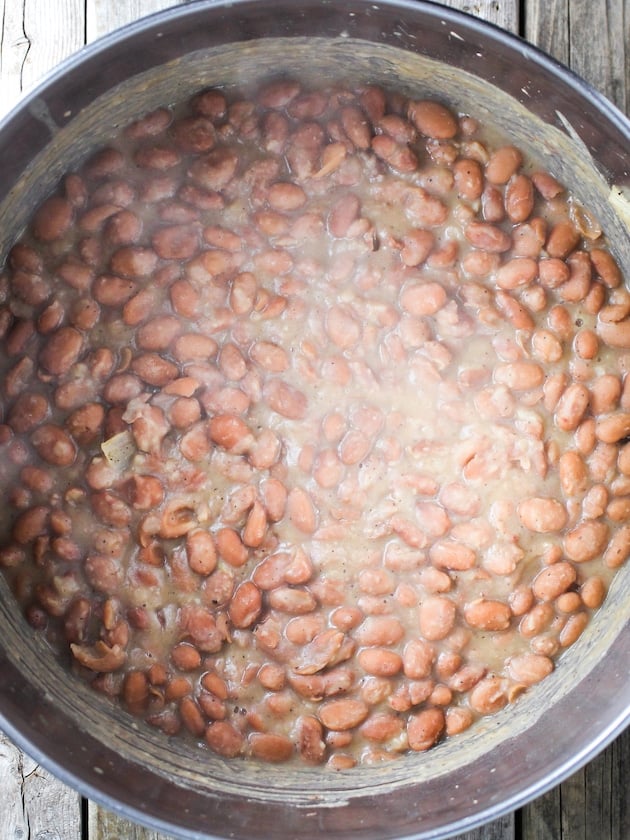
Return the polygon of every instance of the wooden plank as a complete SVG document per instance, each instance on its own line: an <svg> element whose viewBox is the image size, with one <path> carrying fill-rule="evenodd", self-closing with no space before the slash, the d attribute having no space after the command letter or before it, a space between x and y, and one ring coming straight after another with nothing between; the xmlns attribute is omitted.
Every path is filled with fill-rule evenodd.
<svg viewBox="0 0 630 840"><path fill-rule="evenodd" d="M132 823L89 801L88 806L88 827L87 837L91 840L127 840L170 840L170 835L165 835Z"/></svg>
<svg viewBox="0 0 630 840"><path fill-rule="evenodd" d="M15 104L20 96L34 86L46 72L83 45L85 25L84 0L0 0L0 12L2 16L0 35L0 116Z"/></svg>
<svg viewBox="0 0 630 840"><path fill-rule="evenodd" d="M512 32L518 32L520 23L519 10L520 4L514 0L477 0L477 2L467 2L467 0L441 0L442 4L448 7L454 8L497 25Z"/></svg>
<svg viewBox="0 0 630 840"><path fill-rule="evenodd" d="M630 0L594 0L588 3L577 0L528 0L524 24L525 37L570 67L626 112L630 111L630 53L628 46L630 35ZM627 773L630 766L630 732L626 732L602 754L559 786L524 808L521 814L522 840L556 840L559 836L571 840L621 840L630 837L630 819L627 785Z"/></svg>
<svg viewBox="0 0 630 840"><path fill-rule="evenodd" d="M570 0L570 42L569 46L570 66L579 74L626 112L630 111L630 0L593 0L589 3Z"/></svg>
<svg viewBox="0 0 630 840"><path fill-rule="evenodd" d="M131 22L163 9L185 4L185 0L135 0L125 0L125 2L111 2L111 0L86 0L86 37L89 42Z"/></svg>
<svg viewBox="0 0 630 840"><path fill-rule="evenodd" d="M527 0L524 24L524 34L526 38L571 68L609 98L624 112L630 112L630 0L554 0Z"/></svg>
<svg viewBox="0 0 630 840"><path fill-rule="evenodd" d="M0 838L11 840L38 838L42 840L81 840L81 801L79 795L58 781L10 742L8 738L0 733L0 798L3 804L0 808Z"/></svg>

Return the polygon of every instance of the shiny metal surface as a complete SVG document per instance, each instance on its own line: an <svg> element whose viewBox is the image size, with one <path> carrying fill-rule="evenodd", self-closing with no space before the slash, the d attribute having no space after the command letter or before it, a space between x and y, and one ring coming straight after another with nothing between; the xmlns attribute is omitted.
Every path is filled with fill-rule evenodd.
<svg viewBox="0 0 630 840"><path fill-rule="evenodd" d="M7 734L50 770L89 797L152 827L186 838L315 838L324 833L333 839L444 838L512 810L558 783L611 741L630 721L630 566L620 570L606 602L577 645L563 655L556 673L513 706L426 754L408 756L395 763L335 774L311 768L260 767L244 762L228 763L175 742L128 718L66 674L19 615L4 584L0 581L0 723ZM630 187L630 124L615 108L573 75L520 40L486 24L429 3L308 0L247 0L233 3L198 2L146 19L89 47L63 65L0 126L0 251L4 251L28 218L31 208L54 184L63 171L101 143L119 125L156 105L181 99L202 86L238 83L283 71L334 78L337 74L436 95L493 121L529 151L546 160L600 217L626 273L630 277L630 231L609 200L611 186Z"/></svg>

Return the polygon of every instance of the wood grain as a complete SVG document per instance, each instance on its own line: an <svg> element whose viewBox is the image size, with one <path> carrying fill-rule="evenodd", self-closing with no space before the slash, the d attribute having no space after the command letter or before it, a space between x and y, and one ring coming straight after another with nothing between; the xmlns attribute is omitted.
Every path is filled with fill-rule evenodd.
<svg viewBox="0 0 630 840"><path fill-rule="evenodd" d="M185 0L158 0L126 0L122 2L107 0L86 0L86 38L88 42L136 20L166 8L184 4Z"/></svg>
<svg viewBox="0 0 630 840"><path fill-rule="evenodd" d="M589 2L569 1L527 0L523 34L527 39L567 65L628 114L630 108L630 0L593 0ZM558 787L540 797L523 809L520 817L523 840L555 840L560 837L572 840L619 840L630 837L630 818L627 785L623 785L630 765L630 732L626 731L613 745Z"/></svg>
<svg viewBox="0 0 630 840"><path fill-rule="evenodd" d="M519 32L520 16L520 4L514 0L478 0L478 2L472 2L464 0L442 0L442 4L450 8L454 8L492 23L515 33Z"/></svg>
<svg viewBox="0 0 630 840"><path fill-rule="evenodd" d="M52 68L83 45L85 32L85 9L83 0L4 0L0 0L1 27L0 48L0 114L12 107L21 95L29 90Z"/></svg>
<svg viewBox="0 0 630 840"><path fill-rule="evenodd" d="M81 801L79 795L58 781L39 765L23 753L0 732L0 838L6 840L81 840Z"/></svg>

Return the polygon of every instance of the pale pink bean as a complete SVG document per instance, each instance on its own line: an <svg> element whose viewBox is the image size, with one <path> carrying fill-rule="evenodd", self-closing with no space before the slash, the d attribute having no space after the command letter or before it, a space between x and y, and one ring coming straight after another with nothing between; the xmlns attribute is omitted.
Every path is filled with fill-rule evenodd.
<svg viewBox="0 0 630 840"><path fill-rule="evenodd" d="M605 522L594 520L588 520L579 524L567 533L564 540L564 548L566 556L575 563L586 562L600 556L608 542L609 528Z"/></svg>
<svg viewBox="0 0 630 840"><path fill-rule="evenodd" d="M342 349L347 349L353 347L359 340L361 336L361 327L349 307L338 305L333 305L328 311L326 315L325 326L327 334L336 346Z"/></svg>
<svg viewBox="0 0 630 840"><path fill-rule="evenodd" d="M456 617L456 604L451 600L443 596L432 596L421 602L419 609L419 629L422 636L428 641L434 641L446 638L454 628Z"/></svg>
<svg viewBox="0 0 630 840"><path fill-rule="evenodd" d="M551 498L532 497L521 502L517 508L518 517L524 527L536 533L547 533L561 530L566 524L568 518L567 511L561 503Z"/></svg>
<svg viewBox="0 0 630 840"><path fill-rule="evenodd" d="M443 286L435 282L427 282L418 284L408 285L403 288L400 297L400 303L402 308L411 315L418 316L428 316L436 314L445 304L447 300L447 296Z"/></svg>
<svg viewBox="0 0 630 840"><path fill-rule="evenodd" d="M532 584L532 591L535 597L543 601L551 601L556 599L560 595L568 590L577 579L577 574L573 566L567 562L561 561L545 568L536 576Z"/></svg>
<svg viewBox="0 0 630 840"><path fill-rule="evenodd" d="M317 514L310 495L303 489L298 487L293 487L289 493L287 499L287 516L297 529L304 533L311 534L317 529Z"/></svg>
<svg viewBox="0 0 630 840"><path fill-rule="evenodd" d="M510 220L514 223L518 223L523 222L529 218L534 208L534 194L532 181L525 175L521 174L517 174L512 176L506 186L505 193L505 202L506 212Z"/></svg>
<svg viewBox="0 0 630 840"><path fill-rule="evenodd" d="M535 362L520 361L497 365L494 377L496 382L504 385L513 390L521 391L536 388L543 384L545 378L545 374L543 368Z"/></svg>
<svg viewBox="0 0 630 840"><path fill-rule="evenodd" d="M559 428L565 431L572 431L576 429L582 420L588 406L590 397L588 389L584 386L578 383L574 383L569 385L561 397L556 407L555 414L555 421Z"/></svg>
<svg viewBox="0 0 630 840"><path fill-rule="evenodd" d="M263 390L265 400L271 409L277 413L289 419L296 420L304 419L307 409L307 400L305 395L301 391L278 379L267 380Z"/></svg>
<svg viewBox="0 0 630 840"><path fill-rule="evenodd" d="M488 181L493 184L506 184L509 180L517 171L520 167L523 161L522 153L516 148L512 146L505 146L498 149L492 153L486 167L485 175Z"/></svg>
<svg viewBox="0 0 630 840"><path fill-rule="evenodd" d="M554 668L553 661L548 657L543 655L532 653L527 653L510 658L508 662L508 673L512 679L527 686L533 685L539 682L551 673Z"/></svg>
<svg viewBox="0 0 630 840"><path fill-rule="evenodd" d="M435 745L444 731L446 723L444 713L440 708L427 708L413 715L408 719L407 728L407 737L410 749L414 751L425 751Z"/></svg>
<svg viewBox="0 0 630 840"><path fill-rule="evenodd" d="M457 134L458 128L457 119L449 109L440 103L431 100L410 101L407 111L408 117L418 130L422 134L433 139L446 140L453 138Z"/></svg>

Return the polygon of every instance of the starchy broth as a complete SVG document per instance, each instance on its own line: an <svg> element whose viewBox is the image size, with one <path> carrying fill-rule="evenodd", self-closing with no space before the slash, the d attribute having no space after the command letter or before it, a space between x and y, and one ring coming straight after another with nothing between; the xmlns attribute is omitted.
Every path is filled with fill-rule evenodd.
<svg viewBox="0 0 630 840"><path fill-rule="evenodd" d="M627 391L630 299L597 220L555 178L469 114L457 115L433 99L412 100L374 87L319 89L280 79L254 92L206 90L181 107L160 108L137 120L60 184L10 252L3 277L2 342L4 425L0 426L6 505L0 563L27 617L80 676L168 735L182 734L223 756L312 763L342 769L428 749L510 704L549 674L604 600L611 577L630 552L630 396Z"/></svg>

